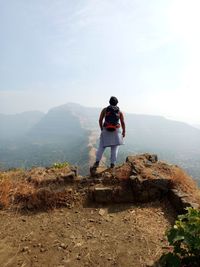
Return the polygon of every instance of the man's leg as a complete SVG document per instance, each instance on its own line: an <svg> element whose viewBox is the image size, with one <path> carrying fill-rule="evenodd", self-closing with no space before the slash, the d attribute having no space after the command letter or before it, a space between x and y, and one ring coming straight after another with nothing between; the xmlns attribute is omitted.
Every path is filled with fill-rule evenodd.
<svg viewBox="0 0 200 267"><path fill-rule="evenodd" d="M100 161L104 152L105 148L105 146L104 148L101 141L99 144L99 145L96 155L96 159L95 166L98 167Z"/></svg>
<svg viewBox="0 0 200 267"><path fill-rule="evenodd" d="M111 164L111 167L115 167L114 166L116 162L118 153L119 147L118 145L114 146L111 146L111 156L110 160Z"/></svg>

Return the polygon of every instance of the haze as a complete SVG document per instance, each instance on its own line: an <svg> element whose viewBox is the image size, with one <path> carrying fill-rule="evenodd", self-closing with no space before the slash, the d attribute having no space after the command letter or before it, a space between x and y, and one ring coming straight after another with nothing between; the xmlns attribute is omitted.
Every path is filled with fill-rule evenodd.
<svg viewBox="0 0 200 267"><path fill-rule="evenodd" d="M160 115L170 118L200 124L199 114L200 84L199 72L200 66L200 19L199 15L200 5L199 0L151 0L114 0L78 0L36 0L32 1L22 0L17 1L13 0L0 1L0 113L12 114L30 110L36 110L47 111L49 108L69 102L76 102L86 106L103 107L107 104L109 98L112 94L118 97L120 106L126 112Z"/></svg>

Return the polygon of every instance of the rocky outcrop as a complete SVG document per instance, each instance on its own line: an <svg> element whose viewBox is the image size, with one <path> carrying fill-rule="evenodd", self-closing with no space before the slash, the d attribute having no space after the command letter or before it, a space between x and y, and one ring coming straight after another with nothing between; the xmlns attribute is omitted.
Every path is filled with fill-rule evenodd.
<svg viewBox="0 0 200 267"><path fill-rule="evenodd" d="M112 169L101 168L91 169L91 175L83 177L78 175L77 169L69 165L56 168L34 168L28 171L21 172L20 177L16 177L20 172L7 172L1 173L2 178L0 181L0 207L12 206L11 205L23 208L32 209L45 209L63 206L70 207L76 203L85 202L112 203L123 203L125 202L138 203L150 202L167 198L178 212L182 213L185 207L189 206L199 208L200 200L199 190L192 178L176 165L171 165L158 160L157 155L147 154L132 156L128 156L125 163Z"/></svg>
<svg viewBox="0 0 200 267"><path fill-rule="evenodd" d="M42 187L47 186L53 184L65 184L69 182L73 182L75 178L76 176L77 178L77 168L69 165L68 165L61 168L52 167L50 168L39 167L33 168L27 172L27 176L28 176L27 180L35 185L39 187Z"/></svg>
<svg viewBox="0 0 200 267"><path fill-rule="evenodd" d="M97 185L93 190L93 197L95 201L100 202L148 202L167 197L175 208L180 214L188 206L198 208L200 203L200 192L194 181L182 169L175 165L168 164L158 160L157 155L145 153L147 154L132 156L128 156L125 163L112 170L108 170L100 171L97 169L96 173L92 172L94 180L101 177L102 183L107 186L105 187ZM108 188L107 184L115 184ZM116 181L118 181L118 185L116 187Z"/></svg>

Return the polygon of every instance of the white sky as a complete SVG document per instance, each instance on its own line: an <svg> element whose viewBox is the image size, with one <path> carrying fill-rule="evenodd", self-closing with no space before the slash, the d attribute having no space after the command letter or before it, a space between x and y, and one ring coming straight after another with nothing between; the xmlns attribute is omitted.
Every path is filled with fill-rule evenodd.
<svg viewBox="0 0 200 267"><path fill-rule="evenodd" d="M195 123L200 123L200 110L199 106L200 92L200 18L199 14L200 6L199 0L86 0L36 0L32 1L22 0L0 0L0 113L16 113L28 110L38 110L47 111L49 108L69 102L75 102L88 106L105 107L111 95L117 96L122 110L134 113L161 115L174 119Z"/></svg>

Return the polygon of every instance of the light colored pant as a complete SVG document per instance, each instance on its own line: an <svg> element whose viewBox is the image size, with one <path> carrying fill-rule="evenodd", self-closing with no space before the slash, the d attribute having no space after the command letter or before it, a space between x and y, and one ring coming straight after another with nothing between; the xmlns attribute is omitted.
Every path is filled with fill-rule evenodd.
<svg viewBox="0 0 200 267"><path fill-rule="evenodd" d="M112 145L114 146L110 146L111 150L110 162L111 164L115 164L116 162L118 153L119 147L118 145ZM96 155L96 161L100 161L104 152L104 151L106 148L107 147L103 147L101 143L102 142L100 142Z"/></svg>

